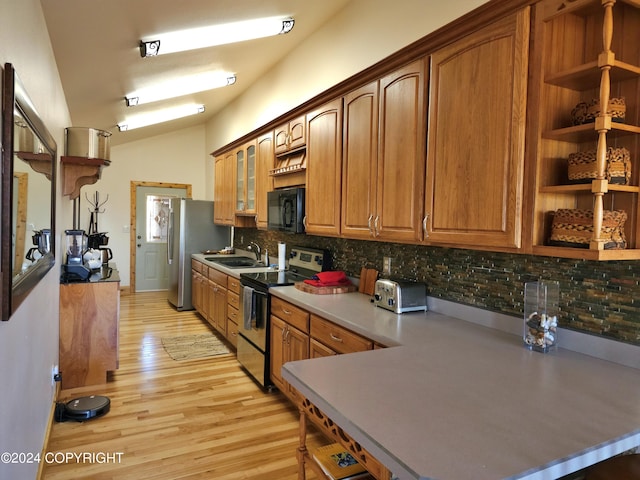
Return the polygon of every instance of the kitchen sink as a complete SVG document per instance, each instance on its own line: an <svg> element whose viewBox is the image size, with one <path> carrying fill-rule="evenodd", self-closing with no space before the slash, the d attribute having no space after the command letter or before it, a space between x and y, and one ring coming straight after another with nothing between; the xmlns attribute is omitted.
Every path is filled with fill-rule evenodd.
<svg viewBox="0 0 640 480"><path fill-rule="evenodd" d="M227 258L209 257L205 257L205 260L215 263L217 263L228 268L248 268L265 267L264 263L255 260L247 257L235 257Z"/></svg>

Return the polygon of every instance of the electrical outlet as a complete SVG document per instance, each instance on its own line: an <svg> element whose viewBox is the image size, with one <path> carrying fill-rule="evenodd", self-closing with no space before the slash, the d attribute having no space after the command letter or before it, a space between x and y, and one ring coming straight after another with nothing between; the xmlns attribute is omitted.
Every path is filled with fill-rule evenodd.
<svg viewBox="0 0 640 480"><path fill-rule="evenodd" d="M390 275L391 273L391 265L392 261L391 257L383 257L383 271L382 273L386 275Z"/></svg>
<svg viewBox="0 0 640 480"><path fill-rule="evenodd" d="M52 386L56 386L55 385L58 380L59 373L59 369L58 365L52 365L51 370L51 378Z"/></svg>

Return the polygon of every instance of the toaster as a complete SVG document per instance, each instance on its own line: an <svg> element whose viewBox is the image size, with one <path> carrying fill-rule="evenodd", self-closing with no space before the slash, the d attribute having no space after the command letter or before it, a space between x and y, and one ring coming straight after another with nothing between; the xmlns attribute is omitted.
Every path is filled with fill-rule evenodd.
<svg viewBox="0 0 640 480"><path fill-rule="evenodd" d="M418 311L427 311L426 298L426 284L409 281L385 279L376 280L374 294L374 303L379 307L398 313Z"/></svg>

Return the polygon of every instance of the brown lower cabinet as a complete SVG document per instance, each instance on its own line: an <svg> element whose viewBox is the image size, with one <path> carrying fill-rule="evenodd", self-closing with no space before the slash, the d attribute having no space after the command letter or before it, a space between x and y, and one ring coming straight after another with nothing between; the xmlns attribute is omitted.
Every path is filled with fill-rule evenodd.
<svg viewBox="0 0 640 480"><path fill-rule="evenodd" d="M234 347L237 347L237 342L241 285L239 280L192 258L192 303L197 312L219 333Z"/></svg>
<svg viewBox="0 0 640 480"><path fill-rule="evenodd" d="M233 277L229 276L227 282L227 309L226 332L226 336L228 340L233 346L237 348L237 342L239 318L241 287L240 280Z"/></svg>
<svg viewBox="0 0 640 480"><path fill-rule="evenodd" d="M270 363L271 361L270 373L273 384L290 399L295 402L301 401L298 394L282 377L281 369L284 364L291 361L369 350L374 349L372 341L347 329L298 307L277 297L272 297L270 314L271 324Z"/></svg>
<svg viewBox="0 0 640 480"><path fill-rule="evenodd" d="M270 314L271 325L270 354L270 373L273 384L282 392L295 402L296 392L281 376L281 369L284 364L290 361L305 359L309 358L309 313L304 310L281 299L272 296Z"/></svg>
<svg viewBox="0 0 640 480"><path fill-rule="evenodd" d="M207 319L210 324L226 338L227 306L227 275L213 268L209 268L207 290L207 298L205 301L209 302L208 314Z"/></svg>

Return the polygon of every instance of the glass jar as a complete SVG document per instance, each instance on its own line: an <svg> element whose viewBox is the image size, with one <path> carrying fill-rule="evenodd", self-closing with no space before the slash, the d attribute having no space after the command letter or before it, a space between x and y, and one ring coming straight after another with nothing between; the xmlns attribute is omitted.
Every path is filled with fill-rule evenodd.
<svg viewBox="0 0 640 480"><path fill-rule="evenodd" d="M559 284L555 281L539 281L525 283L524 306L524 327L523 340L526 347L532 350L546 353L557 345L558 310L559 292Z"/></svg>

